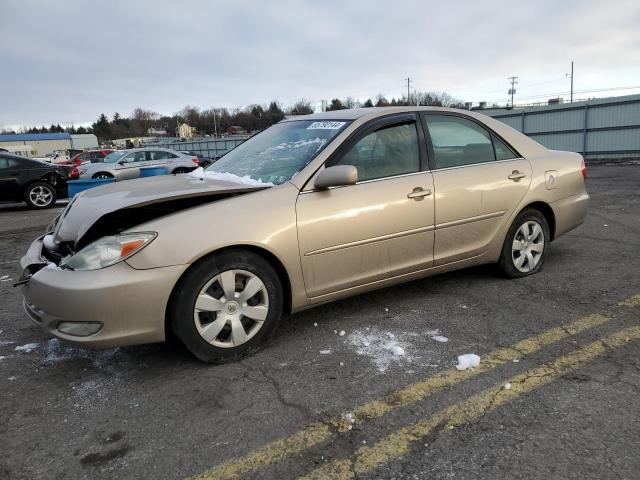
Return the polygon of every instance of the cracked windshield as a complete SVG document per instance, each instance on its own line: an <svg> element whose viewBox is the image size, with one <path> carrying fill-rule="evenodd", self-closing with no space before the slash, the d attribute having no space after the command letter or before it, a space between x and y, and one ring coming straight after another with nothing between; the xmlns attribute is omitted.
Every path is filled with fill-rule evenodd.
<svg viewBox="0 0 640 480"><path fill-rule="evenodd" d="M266 183L281 184L289 180L312 160L349 122L345 121L293 121L277 124L243 143L206 169L207 172L229 173L242 177L247 176Z"/></svg>

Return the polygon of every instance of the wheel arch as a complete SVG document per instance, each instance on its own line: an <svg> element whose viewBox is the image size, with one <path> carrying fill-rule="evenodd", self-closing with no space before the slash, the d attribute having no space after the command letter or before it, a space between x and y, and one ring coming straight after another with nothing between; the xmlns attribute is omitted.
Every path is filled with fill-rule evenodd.
<svg viewBox="0 0 640 480"><path fill-rule="evenodd" d="M49 185L55 193L57 193L56 186L48 179L46 175L41 176L43 177L37 178L33 178L24 183L22 187L22 194L24 195L30 189L33 184L38 183L45 183Z"/></svg>
<svg viewBox="0 0 640 480"><path fill-rule="evenodd" d="M259 255L269 262L276 272L283 288L283 315L289 315L292 311L292 294L290 278L284 265L278 257L266 248L260 246L249 244L239 244L222 247L209 252L203 255L196 260L181 274L173 288L167 302L165 314L165 337L173 335L171 328L169 316L169 309L172 303L175 292L178 285L182 279L193 267L209 257L228 251L239 250L249 251Z"/></svg>
<svg viewBox="0 0 640 480"><path fill-rule="evenodd" d="M555 238L556 224L555 214L552 208L549 204L542 201L535 201L526 205L518 212L516 216L526 209L534 209L539 211L544 216L547 221L549 228L551 239L552 242Z"/></svg>
<svg viewBox="0 0 640 480"><path fill-rule="evenodd" d="M100 171L95 173L90 177L93 179L94 179L99 175L106 175L110 178L115 178L115 177L112 173L104 171Z"/></svg>

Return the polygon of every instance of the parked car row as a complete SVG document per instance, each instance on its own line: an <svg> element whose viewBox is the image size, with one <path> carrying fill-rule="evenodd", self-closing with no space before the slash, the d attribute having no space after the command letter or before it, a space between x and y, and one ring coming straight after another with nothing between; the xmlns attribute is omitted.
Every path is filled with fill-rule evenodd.
<svg viewBox="0 0 640 480"><path fill-rule="evenodd" d="M65 198L67 194L67 180L88 179L113 179L120 181L141 177L141 168L163 167L169 174L181 174L190 172L201 165L201 161L197 155L189 152L180 152L162 148L143 148L137 149L114 151L109 149L90 150L82 152L58 162L47 161L33 158L31 159L0 151L0 200L17 201L24 201L32 208L48 208L53 206L57 198ZM202 163L206 167L216 160L202 156Z"/></svg>

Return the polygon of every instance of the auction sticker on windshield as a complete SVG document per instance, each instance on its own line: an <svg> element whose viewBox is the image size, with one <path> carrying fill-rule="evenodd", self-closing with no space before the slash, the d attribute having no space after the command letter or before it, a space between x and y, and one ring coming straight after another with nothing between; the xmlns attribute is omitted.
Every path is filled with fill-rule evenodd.
<svg viewBox="0 0 640 480"><path fill-rule="evenodd" d="M339 129L344 126L346 122L334 121L321 121L319 122L314 122L310 124L307 128L307 130L313 130L317 129L328 130L334 130Z"/></svg>

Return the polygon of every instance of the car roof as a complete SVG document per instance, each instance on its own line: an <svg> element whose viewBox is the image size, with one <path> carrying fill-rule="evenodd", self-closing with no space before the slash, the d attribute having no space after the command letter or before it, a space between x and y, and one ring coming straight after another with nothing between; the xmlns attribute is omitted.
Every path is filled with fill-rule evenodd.
<svg viewBox="0 0 640 480"><path fill-rule="evenodd" d="M459 109L441 107L411 106L406 106L402 107L381 107L359 108L328 111L304 115L288 115L282 122L304 120L355 120L362 117L368 116L372 117L381 116L389 114L420 111L457 112L461 112L468 113L468 111Z"/></svg>

